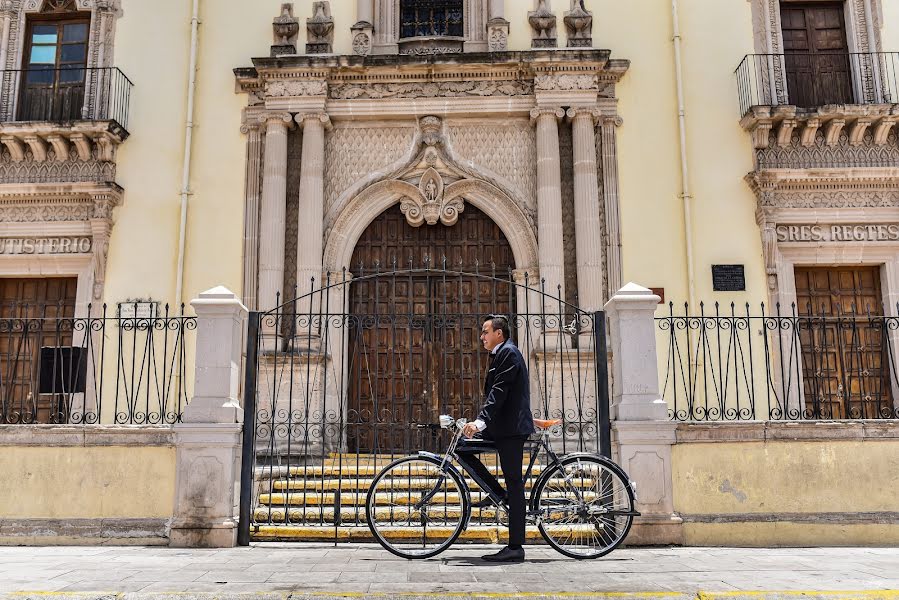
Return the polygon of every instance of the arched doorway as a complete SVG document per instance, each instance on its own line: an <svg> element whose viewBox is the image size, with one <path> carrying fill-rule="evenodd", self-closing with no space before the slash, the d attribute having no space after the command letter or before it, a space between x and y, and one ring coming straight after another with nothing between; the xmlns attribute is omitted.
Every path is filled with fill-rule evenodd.
<svg viewBox="0 0 899 600"><path fill-rule="evenodd" d="M377 452L409 451L429 447L428 441L409 427L410 423L435 423L440 413L473 419L481 402L481 387L488 356L479 344L479 327L483 316L494 313L509 315L515 308L514 289L509 282L514 263L512 248L500 228L483 212L469 204L453 227L441 224L412 227L396 204L370 223L356 244L351 264L354 280L351 286L349 306L354 322L349 338L349 385L347 436L350 451ZM496 279L468 277L460 272L495 275ZM407 273L394 274L395 268Z"/></svg>

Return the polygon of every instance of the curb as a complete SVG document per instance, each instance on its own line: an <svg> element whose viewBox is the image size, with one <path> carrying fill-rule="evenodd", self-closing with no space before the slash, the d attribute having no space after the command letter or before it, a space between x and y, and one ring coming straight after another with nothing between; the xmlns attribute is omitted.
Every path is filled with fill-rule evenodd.
<svg viewBox="0 0 899 600"><path fill-rule="evenodd" d="M0 593L0 600L184 600L188 599L195 600L337 600L341 599L406 600L438 600L444 598L454 600L497 600L509 598L524 598L528 600L761 600L899 600L899 590L861 591L828 591L806 590L797 591L698 592L694 593L662 592L606 592L584 593L579 592L541 593L450 593L444 592L432 594L411 593L325 593L261 592L256 593L200 592L119 593L113 592L14 592Z"/></svg>

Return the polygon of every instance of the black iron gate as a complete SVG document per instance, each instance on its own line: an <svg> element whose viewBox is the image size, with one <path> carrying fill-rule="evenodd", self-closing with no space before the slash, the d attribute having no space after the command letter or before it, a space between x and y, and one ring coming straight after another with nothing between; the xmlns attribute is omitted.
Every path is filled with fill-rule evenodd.
<svg viewBox="0 0 899 600"><path fill-rule="evenodd" d="M239 541L282 539L364 539L368 534L363 500L373 475L395 458L422 450L442 452L448 440L443 433L416 425L436 422L440 413L473 420L480 405L488 355L479 342L480 325L491 314L508 316L514 340L527 360L535 418L563 418L564 424L553 431L557 451L589 451L610 455L608 376L604 313L583 311L563 301L560 289L548 291L543 281L534 281L528 274L498 273L492 265L485 273L476 265L469 273L442 265L433 269L426 261L423 268L375 267L327 275L323 282L311 281L310 291L265 312L252 312L249 320L244 388L244 428ZM472 526L498 524L499 516L491 510L474 516Z"/></svg>

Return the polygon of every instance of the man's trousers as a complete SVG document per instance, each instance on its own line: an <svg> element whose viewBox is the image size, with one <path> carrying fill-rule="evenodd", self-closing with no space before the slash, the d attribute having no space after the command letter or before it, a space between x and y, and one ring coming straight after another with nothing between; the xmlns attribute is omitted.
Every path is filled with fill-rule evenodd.
<svg viewBox="0 0 899 600"><path fill-rule="evenodd" d="M493 440L479 440L467 445L464 440L457 448L457 454L460 460L483 480L494 494L501 498L506 497L509 510L509 547L523 546L525 539L525 505L523 471L523 458L524 444L529 436L519 436ZM490 448L491 444L496 448L506 486L505 491L496 478L477 457L479 453Z"/></svg>

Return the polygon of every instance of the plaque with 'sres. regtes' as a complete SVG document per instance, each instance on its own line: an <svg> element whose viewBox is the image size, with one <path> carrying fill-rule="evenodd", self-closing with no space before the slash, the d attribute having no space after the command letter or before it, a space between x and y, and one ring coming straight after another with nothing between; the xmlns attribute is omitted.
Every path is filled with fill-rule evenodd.
<svg viewBox="0 0 899 600"><path fill-rule="evenodd" d="M745 291L745 282L744 265L740 264L734 265L712 265L713 291Z"/></svg>

